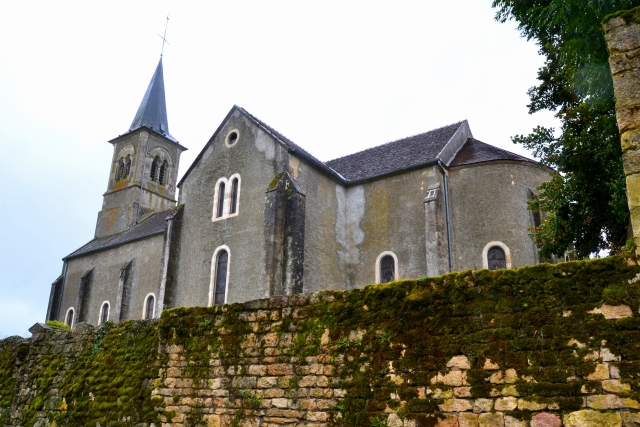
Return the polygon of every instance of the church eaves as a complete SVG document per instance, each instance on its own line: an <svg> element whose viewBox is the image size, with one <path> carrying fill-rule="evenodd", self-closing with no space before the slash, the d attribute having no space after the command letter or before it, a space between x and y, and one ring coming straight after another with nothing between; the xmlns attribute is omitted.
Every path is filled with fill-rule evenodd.
<svg viewBox="0 0 640 427"><path fill-rule="evenodd" d="M160 58L158 64L129 130L132 131L144 126L149 128L173 141L177 141L169 133L164 86L162 58Z"/></svg>

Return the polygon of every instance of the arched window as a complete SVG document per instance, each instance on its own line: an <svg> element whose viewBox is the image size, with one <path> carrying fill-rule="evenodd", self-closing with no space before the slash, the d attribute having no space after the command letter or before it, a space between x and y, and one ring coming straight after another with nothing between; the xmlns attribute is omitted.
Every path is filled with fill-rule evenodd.
<svg viewBox="0 0 640 427"><path fill-rule="evenodd" d="M109 320L109 304L106 300L102 305L100 312L99 325L103 324Z"/></svg>
<svg viewBox="0 0 640 427"><path fill-rule="evenodd" d="M485 245L482 252L483 268L492 270L504 268L508 269L512 267L510 250L505 244L500 241L491 241Z"/></svg>
<svg viewBox="0 0 640 427"><path fill-rule="evenodd" d="M126 178L128 177L130 173L131 161L132 160L131 155L127 155L124 161L124 176L122 177Z"/></svg>
<svg viewBox="0 0 640 427"><path fill-rule="evenodd" d="M73 308L69 308L66 314L65 318L65 322L69 327L73 327L74 315L74 310Z"/></svg>
<svg viewBox="0 0 640 427"><path fill-rule="evenodd" d="M234 214L237 213L238 196L239 188L239 180L238 178L234 178L232 182L231 193L231 199L230 214Z"/></svg>
<svg viewBox="0 0 640 427"><path fill-rule="evenodd" d="M120 181L124 176L125 168L124 159L120 158L117 164L117 167L115 181Z"/></svg>
<svg viewBox="0 0 640 427"><path fill-rule="evenodd" d="M168 166L167 160L163 161L161 167L160 165L159 177L158 181L160 185L165 185L166 181L166 177Z"/></svg>
<svg viewBox="0 0 640 427"><path fill-rule="evenodd" d="M221 182L219 185L218 190L218 195L217 206L216 217L220 218L221 217L223 216L224 210L225 187L225 183Z"/></svg>
<svg viewBox="0 0 640 427"><path fill-rule="evenodd" d="M228 265L228 253L225 249L218 252L215 262L215 269L214 292L213 304L217 305L225 303L227 279Z"/></svg>
<svg viewBox="0 0 640 427"><path fill-rule="evenodd" d="M398 280L398 261L396 255L392 252L386 251L377 256L375 270L375 283L386 283L391 281Z"/></svg>
<svg viewBox="0 0 640 427"><path fill-rule="evenodd" d="M160 160L158 156L156 156L153 161L151 166L150 177L151 181L157 181L158 179L158 171L160 163Z"/></svg>
<svg viewBox="0 0 640 427"><path fill-rule="evenodd" d="M489 249L487 254L488 262L488 266L489 270L493 270L506 268L506 255L504 251L500 246L494 246Z"/></svg>
<svg viewBox="0 0 640 427"><path fill-rule="evenodd" d="M155 298L153 294L149 294L146 298L144 305L144 308L143 319L148 320L153 319L154 315L155 307Z"/></svg>
<svg viewBox="0 0 640 427"><path fill-rule="evenodd" d="M381 259L380 266L380 283L386 283L394 280L395 274L395 264L394 259L390 255L386 255Z"/></svg>

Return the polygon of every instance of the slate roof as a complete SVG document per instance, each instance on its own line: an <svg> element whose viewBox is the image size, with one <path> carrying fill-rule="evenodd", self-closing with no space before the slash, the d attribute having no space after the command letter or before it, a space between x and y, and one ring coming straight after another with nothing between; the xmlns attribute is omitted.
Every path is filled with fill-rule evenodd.
<svg viewBox="0 0 640 427"><path fill-rule="evenodd" d="M165 221L167 217L171 215L174 209L171 209L156 213L151 215L138 224L121 233L92 240L82 247L63 258L65 260L88 254L97 251L122 245L133 241L152 236L157 234L164 233L165 227Z"/></svg>
<svg viewBox="0 0 640 427"><path fill-rule="evenodd" d="M391 142L327 162L328 166L337 171L349 181L354 181L366 179L423 164L436 160L437 156L458 129L463 122L459 122L447 126Z"/></svg>
<svg viewBox="0 0 640 427"><path fill-rule="evenodd" d="M449 166L452 167L499 160L504 160L523 161L533 163L537 163L535 161L516 154L482 142L473 138L469 138L458 152Z"/></svg>
<svg viewBox="0 0 640 427"><path fill-rule="evenodd" d="M180 180L177 187L180 187L228 119L236 109L292 152L297 154L309 161L312 165L335 178L340 182L347 185L357 182L431 163L437 160L439 155L464 122L459 122L420 134L404 138L336 159L325 162L321 161L285 136L241 107L234 105L209 141ZM532 160L481 142L471 138L465 144L449 166L458 166L466 164L495 160L514 160L538 163Z"/></svg>
<svg viewBox="0 0 640 427"><path fill-rule="evenodd" d="M167 114L163 73L162 57L161 57L147 89L140 104L129 130L132 131L144 126L150 128L173 141L177 142L174 137L170 135L169 131Z"/></svg>

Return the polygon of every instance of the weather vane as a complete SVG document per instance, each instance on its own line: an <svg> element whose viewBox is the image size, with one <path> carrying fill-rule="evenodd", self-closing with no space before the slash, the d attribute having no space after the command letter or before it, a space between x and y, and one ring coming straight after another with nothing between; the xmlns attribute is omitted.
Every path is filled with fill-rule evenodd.
<svg viewBox="0 0 640 427"><path fill-rule="evenodd" d="M161 53L161 57L163 56L163 52L165 43L170 44L166 39L166 34L169 20L169 16L167 14L167 20L166 22L164 36L159 35L163 41L162 46Z"/></svg>

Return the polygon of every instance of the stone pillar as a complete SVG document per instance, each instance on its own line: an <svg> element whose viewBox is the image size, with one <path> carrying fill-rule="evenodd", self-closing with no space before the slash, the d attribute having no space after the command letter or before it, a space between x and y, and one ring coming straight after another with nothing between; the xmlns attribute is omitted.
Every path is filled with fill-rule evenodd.
<svg viewBox="0 0 640 427"><path fill-rule="evenodd" d="M624 170L626 178L627 195L635 244L640 248L640 8L636 8L629 11L620 12L607 18L604 23L605 37L609 53L609 62L613 78L616 107L616 115L621 137Z"/></svg>
<svg viewBox="0 0 640 427"><path fill-rule="evenodd" d="M266 264L265 268L269 282L270 296L298 294L303 292L304 237L306 198L294 180L286 172L275 178L266 193L265 210L265 244Z"/></svg>
<svg viewBox="0 0 640 427"><path fill-rule="evenodd" d="M176 277L179 259L179 247L181 226L184 209L184 205L179 205L166 219L166 223L164 237L161 274L155 313L155 318L160 318L163 310L170 307L175 307L174 303L175 285L177 281Z"/></svg>
<svg viewBox="0 0 640 427"><path fill-rule="evenodd" d="M448 273L447 231L446 226L446 218L444 196L440 184L428 187L427 196L424 201L425 227L426 261L427 270L426 275L432 277Z"/></svg>

